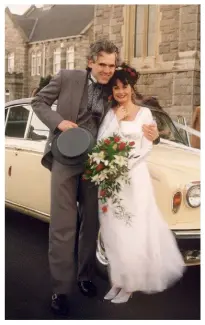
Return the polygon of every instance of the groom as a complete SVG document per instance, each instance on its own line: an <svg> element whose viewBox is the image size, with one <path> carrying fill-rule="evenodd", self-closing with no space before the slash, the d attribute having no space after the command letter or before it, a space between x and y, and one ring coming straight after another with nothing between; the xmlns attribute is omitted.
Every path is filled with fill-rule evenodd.
<svg viewBox="0 0 205 325"><path fill-rule="evenodd" d="M40 91L32 101L32 108L41 121L50 129L49 137L42 160L42 164L51 171L51 211L49 235L49 261L53 293L51 303L51 308L55 313L63 315L68 314L68 304L67 295L71 295L71 291L75 272L74 254L76 237L78 245L78 258L77 279L79 288L84 295L91 296L96 295L96 288L92 281L94 274L96 245L98 230L98 207L97 188L91 183L82 181L83 165L71 166L63 165L53 159L50 149L53 137L58 130L62 131L80 126L88 128L96 138L100 123L107 112L109 108L106 92L106 86L113 75L119 60L118 48L111 42L106 40L99 40L91 45L88 58L89 71L79 70L62 70L52 78L49 84ZM159 136L156 128L146 126L144 131L146 137L153 141ZM77 229L77 196L79 204L79 229ZM56 99L58 99L57 111L50 110L52 105Z"/></svg>

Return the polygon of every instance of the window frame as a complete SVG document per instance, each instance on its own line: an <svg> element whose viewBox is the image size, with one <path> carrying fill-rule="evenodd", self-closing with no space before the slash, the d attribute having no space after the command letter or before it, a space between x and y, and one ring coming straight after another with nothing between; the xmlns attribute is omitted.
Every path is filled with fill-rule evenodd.
<svg viewBox="0 0 205 325"><path fill-rule="evenodd" d="M155 54L153 55L149 55L148 51L148 47L149 31L148 32L149 26L149 7L152 5L143 5L144 7L144 26L142 35L143 35L142 39L142 43L141 45L142 51L140 56L136 56L136 32L137 10L137 6L143 6L141 5L136 5L135 14L135 22L134 39L135 43L134 44L134 57L138 59L139 58L155 57L157 55L158 47L157 37L159 33L159 26L158 22L159 18L159 10L158 5L153 5L156 6L156 10L157 14L156 23L155 42L155 46L154 50Z"/></svg>
<svg viewBox="0 0 205 325"><path fill-rule="evenodd" d="M157 7L157 22L156 41L155 56L146 56L146 51L147 43L144 44L146 44L142 54L142 56L135 56L135 49L136 27L136 5L128 5L126 6L125 7L124 34L123 49L122 47L123 52L122 53L125 61L128 62L134 66L138 66L138 67L147 63L150 63L152 67L153 66L156 59L158 60L159 54L160 31L160 5L156 5Z"/></svg>
<svg viewBox="0 0 205 325"><path fill-rule="evenodd" d="M36 54L37 53L33 52L31 54L31 76L35 76L37 71L37 62L36 58L37 60Z"/></svg>
<svg viewBox="0 0 205 325"><path fill-rule="evenodd" d="M37 53L36 51L36 75L41 75L41 64L42 66L41 61L42 57L41 52L42 51L38 51Z"/></svg>
<svg viewBox="0 0 205 325"><path fill-rule="evenodd" d="M28 132L28 126L30 122L32 114L32 109L30 104L26 103L27 104L21 103L14 105L7 107L9 108L5 107L5 110L8 109L8 111L5 122L5 131L4 129L5 138L14 139L26 139L26 135ZM24 136L22 137L10 137L5 134L8 121L9 113L10 115L10 110L15 107L19 107L17 106L24 106L29 108L28 111L29 111L26 127L24 132Z"/></svg>
<svg viewBox="0 0 205 325"><path fill-rule="evenodd" d="M7 69L8 67L8 72L11 73L15 72L14 71L15 65L15 61L14 63L15 57L14 52L10 52L12 53L8 53L8 65ZM12 66L10 69L10 63L12 62L11 66Z"/></svg>
<svg viewBox="0 0 205 325"><path fill-rule="evenodd" d="M68 47L66 51L66 69L74 69L75 67L75 49L74 45L72 45ZM74 55L73 56L72 60L73 59L74 60L70 61L68 59L70 54ZM73 65L71 66L73 67L69 67L69 64Z"/></svg>
<svg viewBox="0 0 205 325"><path fill-rule="evenodd" d="M53 73L54 75L58 73L61 67L61 48L59 47L55 49L53 53ZM58 60L56 63L56 57L60 58L59 59L59 63ZM57 65L59 65L59 69L57 71L56 66Z"/></svg>

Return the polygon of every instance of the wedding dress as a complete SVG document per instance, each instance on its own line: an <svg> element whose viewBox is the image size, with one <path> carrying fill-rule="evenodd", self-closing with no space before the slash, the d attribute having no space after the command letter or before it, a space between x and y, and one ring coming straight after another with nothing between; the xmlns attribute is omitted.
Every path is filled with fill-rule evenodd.
<svg viewBox="0 0 205 325"><path fill-rule="evenodd" d="M115 204L109 198L107 212L102 212L102 204L99 204L99 214L102 238L109 263L109 268L112 285L118 288L122 288L128 292L141 291L147 293L160 292L172 285L181 278L185 269L184 261L178 248L175 238L164 219L156 203L151 179L146 162L146 158L152 148L152 143L143 136L142 129L142 124L149 124L153 122L153 118L150 110L145 107L141 107L133 121L124 121L118 122L114 112L112 109L108 112L102 123L98 133L98 141L115 134L119 134L123 140L135 141L135 146L133 150L138 158L131 158L129 162L129 172L130 184L122 183L122 190L118 194L125 213L121 213Z"/></svg>

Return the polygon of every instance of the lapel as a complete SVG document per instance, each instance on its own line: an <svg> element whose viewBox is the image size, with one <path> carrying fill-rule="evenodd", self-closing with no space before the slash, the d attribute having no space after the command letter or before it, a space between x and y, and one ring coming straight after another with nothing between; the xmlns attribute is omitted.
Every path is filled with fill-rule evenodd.
<svg viewBox="0 0 205 325"><path fill-rule="evenodd" d="M81 74L78 70L78 73L75 74L75 78L73 78L72 83L71 92L72 90L71 97L71 120L75 122L76 122L79 111L80 106L82 99L83 96L84 98L82 105L88 104L83 102L86 102L87 98L87 97L82 95L84 94L84 92L87 88L87 78L88 74L87 71L81 71Z"/></svg>

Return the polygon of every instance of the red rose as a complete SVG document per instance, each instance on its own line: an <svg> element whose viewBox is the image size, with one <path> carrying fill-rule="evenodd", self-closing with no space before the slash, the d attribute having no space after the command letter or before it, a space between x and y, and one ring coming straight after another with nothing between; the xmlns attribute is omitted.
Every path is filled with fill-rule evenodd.
<svg viewBox="0 0 205 325"><path fill-rule="evenodd" d="M104 142L104 143L108 145L112 142L108 139L105 139Z"/></svg>
<svg viewBox="0 0 205 325"><path fill-rule="evenodd" d="M131 142L129 142L130 147L131 146L134 146L135 144L135 142L133 141Z"/></svg>
<svg viewBox="0 0 205 325"><path fill-rule="evenodd" d="M101 190L100 192L100 196L103 197L106 195L106 191L105 190Z"/></svg>
<svg viewBox="0 0 205 325"><path fill-rule="evenodd" d="M125 146L126 148L126 143L122 142L118 145L118 149L121 150L119 151L124 150Z"/></svg>
<svg viewBox="0 0 205 325"><path fill-rule="evenodd" d="M105 164L101 163L96 167L96 171L102 171L100 170L104 169L104 165Z"/></svg>
<svg viewBox="0 0 205 325"><path fill-rule="evenodd" d="M134 77L137 75L133 72L131 72L130 75Z"/></svg>
<svg viewBox="0 0 205 325"><path fill-rule="evenodd" d="M103 213L106 213L108 209L108 207L107 206L103 206L102 209Z"/></svg>
<svg viewBox="0 0 205 325"><path fill-rule="evenodd" d="M132 71L130 68L127 68L128 73L129 72L133 72Z"/></svg>
<svg viewBox="0 0 205 325"><path fill-rule="evenodd" d="M114 136L114 142L116 142L116 143L120 141L120 137L116 136L115 138Z"/></svg>

